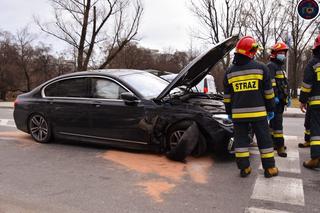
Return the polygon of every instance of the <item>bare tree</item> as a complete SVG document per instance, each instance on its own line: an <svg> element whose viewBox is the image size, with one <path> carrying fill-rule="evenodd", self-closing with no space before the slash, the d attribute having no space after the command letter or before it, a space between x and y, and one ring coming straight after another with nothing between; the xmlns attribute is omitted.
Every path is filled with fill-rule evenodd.
<svg viewBox="0 0 320 213"><path fill-rule="evenodd" d="M33 40L34 42L35 37L34 35L30 33L28 27L23 28L23 29L18 31L16 37L17 42L18 56L17 63L24 75L26 83L26 91L30 91L31 89L31 69L33 53L33 49L31 44Z"/></svg>
<svg viewBox="0 0 320 213"><path fill-rule="evenodd" d="M89 64L93 59L94 53L106 53L105 57L102 57L99 67L102 68L106 67L112 60L124 47L130 41L136 39L143 11L143 7L141 1L137 0L133 3L129 0L51 0L54 10L55 19L54 23L43 24L36 18L36 22L41 29L43 31L65 42L73 47L76 51L77 59L77 70L86 70Z"/></svg>
<svg viewBox="0 0 320 213"><path fill-rule="evenodd" d="M271 42L276 42L280 37L286 29L288 24L287 19L288 16L283 16L284 7L279 0L257 0L252 2L251 0L249 9L247 12L248 15L247 26L250 30L254 36L262 46L262 50L260 54L260 59L263 61L267 61L268 57L267 48L270 43L270 39L275 39ZM282 17L279 15L282 14Z"/></svg>

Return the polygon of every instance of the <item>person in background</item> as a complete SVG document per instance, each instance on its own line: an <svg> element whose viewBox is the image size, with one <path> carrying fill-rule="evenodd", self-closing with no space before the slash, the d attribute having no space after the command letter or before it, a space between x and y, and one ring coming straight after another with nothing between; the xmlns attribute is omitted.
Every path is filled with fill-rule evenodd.
<svg viewBox="0 0 320 213"><path fill-rule="evenodd" d="M300 107L302 112L306 112L308 106L308 110L310 114L310 147L311 159L303 163L303 166L309 169L314 169L320 166L320 35L318 35L314 42L313 51L313 56L308 63L305 69L304 74L299 100L300 102Z"/></svg>
<svg viewBox="0 0 320 213"><path fill-rule="evenodd" d="M286 56L288 50L288 46L283 42L279 42L272 46L271 51L270 61L267 65L270 71L271 78L272 84L275 94L275 101L276 105L275 114L274 118L270 120L270 127L275 149L280 157L287 157L287 154L285 148L283 129L283 113L286 105L290 106L289 90L287 76L284 67Z"/></svg>

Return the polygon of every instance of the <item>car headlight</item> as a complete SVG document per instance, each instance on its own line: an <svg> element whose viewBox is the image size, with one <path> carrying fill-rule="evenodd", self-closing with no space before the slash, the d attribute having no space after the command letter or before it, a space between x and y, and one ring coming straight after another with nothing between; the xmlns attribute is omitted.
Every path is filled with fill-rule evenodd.
<svg viewBox="0 0 320 213"><path fill-rule="evenodd" d="M229 119L227 114L214 114L212 117L219 123L225 126L231 126L233 125L232 120Z"/></svg>

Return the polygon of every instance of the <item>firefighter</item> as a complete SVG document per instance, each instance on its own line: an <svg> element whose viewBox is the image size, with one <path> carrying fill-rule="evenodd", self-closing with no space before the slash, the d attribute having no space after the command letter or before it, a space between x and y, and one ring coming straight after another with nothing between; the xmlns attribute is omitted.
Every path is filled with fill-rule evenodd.
<svg viewBox="0 0 320 213"><path fill-rule="evenodd" d="M286 60L286 54L288 50L288 46L282 42L278 42L271 48L271 52L270 61L267 65L269 69L273 88L275 93L275 101L276 105L274 118L270 122L270 127L273 140L274 146L277 152L280 157L287 157L287 154L285 150L283 130L283 113L286 105L289 105L290 102L288 86L288 82L284 68L285 58Z"/></svg>
<svg viewBox="0 0 320 213"><path fill-rule="evenodd" d="M254 57L259 47L254 38L250 36L245 36L238 41L236 48L233 64L228 69L224 78L224 101L227 114L232 118L234 125L235 153L237 165L240 170L240 177L246 177L250 174L252 170L250 166L249 156L250 156L249 150L250 142L248 133L250 124L255 133L261 157L265 177L268 178L278 175L278 170L275 166L274 152L273 148L271 135L269 134L267 116L272 117L274 108L274 92L271 83L270 75L267 66L254 60Z"/></svg>
<svg viewBox="0 0 320 213"><path fill-rule="evenodd" d="M298 146L300 148L305 148L310 147L310 113L309 106L307 106L305 117L304 128L305 126L304 136L304 140L305 142L303 143L299 143Z"/></svg>
<svg viewBox="0 0 320 213"><path fill-rule="evenodd" d="M303 113L307 109L307 105L309 106L308 110L310 114L310 145L311 159L303 163L303 166L310 169L314 169L320 166L320 33L316 39L314 43L313 50L313 57L308 63L305 69L304 74L299 101L301 102L300 107Z"/></svg>

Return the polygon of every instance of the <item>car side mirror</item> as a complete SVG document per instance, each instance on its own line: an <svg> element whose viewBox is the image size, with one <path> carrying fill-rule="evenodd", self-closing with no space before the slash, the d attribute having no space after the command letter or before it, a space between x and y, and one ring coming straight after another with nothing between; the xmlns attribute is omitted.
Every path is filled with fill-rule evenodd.
<svg viewBox="0 0 320 213"><path fill-rule="evenodd" d="M129 104L138 103L138 99L139 100L133 93L127 92L122 93L120 94L120 98L125 101L125 103Z"/></svg>

